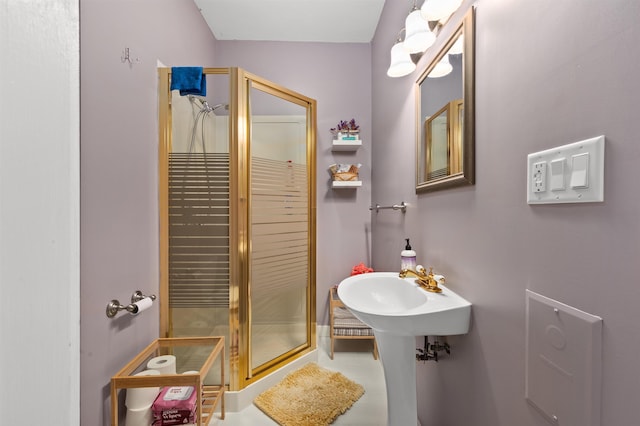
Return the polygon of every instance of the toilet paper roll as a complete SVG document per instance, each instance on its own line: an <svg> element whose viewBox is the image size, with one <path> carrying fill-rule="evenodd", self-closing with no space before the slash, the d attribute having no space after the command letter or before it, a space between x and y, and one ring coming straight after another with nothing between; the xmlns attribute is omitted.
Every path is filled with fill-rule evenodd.
<svg viewBox="0 0 640 426"><path fill-rule="evenodd" d="M148 426L152 424L153 420L152 406L148 405L150 406L138 409L127 409L125 420L125 426Z"/></svg>
<svg viewBox="0 0 640 426"><path fill-rule="evenodd" d="M151 359L147 364L147 369L152 370L156 370L160 372L160 374L176 374L176 357L173 355L163 355Z"/></svg>
<svg viewBox="0 0 640 426"><path fill-rule="evenodd" d="M153 300L149 297L145 297L137 302L133 303L134 308L131 312L132 315L136 315L152 306Z"/></svg>
<svg viewBox="0 0 640 426"><path fill-rule="evenodd" d="M143 388L128 388L126 391L125 406L130 409L141 409L150 406L154 401L160 391L160 387L147 387ZM144 370L144 371L134 374L134 376L142 376L161 375L157 370Z"/></svg>
<svg viewBox="0 0 640 426"><path fill-rule="evenodd" d="M191 371L186 371L180 374L200 374L200 372L195 370L189 370Z"/></svg>

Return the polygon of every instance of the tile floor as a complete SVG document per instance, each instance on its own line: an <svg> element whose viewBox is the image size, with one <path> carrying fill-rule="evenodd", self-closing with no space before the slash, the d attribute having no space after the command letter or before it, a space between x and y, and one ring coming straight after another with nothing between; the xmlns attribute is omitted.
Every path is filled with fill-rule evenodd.
<svg viewBox="0 0 640 426"><path fill-rule="evenodd" d="M329 357L330 340L328 336L319 338L318 357L318 364L325 368L340 372L350 379L362 385L365 389L364 395L345 413L337 418L333 425L342 426L386 426L386 394L382 364L379 359L374 361L370 341L353 341L347 340L337 341L333 361ZM215 417L208 426L277 426L277 424L252 404L240 412L227 413L224 420Z"/></svg>

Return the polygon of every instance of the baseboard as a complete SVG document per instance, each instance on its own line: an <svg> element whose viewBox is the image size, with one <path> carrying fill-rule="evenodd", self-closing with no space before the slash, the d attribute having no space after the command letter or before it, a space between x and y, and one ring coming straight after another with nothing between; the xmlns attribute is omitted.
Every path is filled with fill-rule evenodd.
<svg viewBox="0 0 640 426"><path fill-rule="evenodd" d="M317 325L316 329L318 338L323 337L329 337L330 335L330 325Z"/></svg>

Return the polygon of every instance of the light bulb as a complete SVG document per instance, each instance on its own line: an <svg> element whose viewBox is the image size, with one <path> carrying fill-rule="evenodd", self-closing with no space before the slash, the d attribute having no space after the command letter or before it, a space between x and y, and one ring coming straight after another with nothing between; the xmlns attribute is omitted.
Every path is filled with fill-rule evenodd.
<svg viewBox="0 0 640 426"><path fill-rule="evenodd" d="M404 47L402 42L398 42L391 48L391 63L386 75L390 77L401 77L409 74L415 70L416 66L411 59L409 53Z"/></svg>
<svg viewBox="0 0 640 426"><path fill-rule="evenodd" d="M409 53L416 53L423 52L435 42L436 36L430 31L428 23L422 16L421 10L416 9L407 16L405 23L406 33L404 43L405 47Z"/></svg>
<svg viewBox="0 0 640 426"><path fill-rule="evenodd" d="M448 54L445 54L444 56L436 65L430 72L427 77L431 78L435 78L442 77L447 75L451 72L453 68L448 59Z"/></svg>

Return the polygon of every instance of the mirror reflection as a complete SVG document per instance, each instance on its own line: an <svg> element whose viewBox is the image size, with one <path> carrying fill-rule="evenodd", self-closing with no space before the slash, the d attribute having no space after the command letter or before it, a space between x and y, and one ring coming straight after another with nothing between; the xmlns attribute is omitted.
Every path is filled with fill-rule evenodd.
<svg viewBox="0 0 640 426"><path fill-rule="evenodd" d="M462 98L447 103L445 106L432 116L425 120L426 154L425 164L426 170L426 177L428 181L433 181L441 178L460 173L462 170L460 158L461 158L461 137L463 102Z"/></svg>
<svg viewBox="0 0 640 426"><path fill-rule="evenodd" d="M417 155L416 192L425 192L474 183L474 119L473 103L474 95L473 10L470 10L448 39L441 50L423 72L416 84L417 116Z"/></svg>

